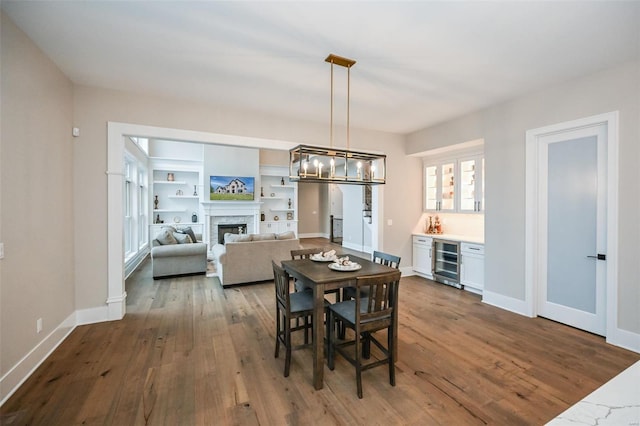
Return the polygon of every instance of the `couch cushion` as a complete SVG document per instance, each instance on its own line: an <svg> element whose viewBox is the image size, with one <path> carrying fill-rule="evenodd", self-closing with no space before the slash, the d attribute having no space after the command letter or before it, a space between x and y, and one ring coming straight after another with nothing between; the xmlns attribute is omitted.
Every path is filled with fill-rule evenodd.
<svg viewBox="0 0 640 426"><path fill-rule="evenodd" d="M164 225L160 228L163 230L167 230L172 233L175 232L177 232L177 229L175 227L168 225Z"/></svg>
<svg viewBox="0 0 640 426"><path fill-rule="evenodd" d="M263 234L252 234L252 241L258 241L275 240L277 236L273 233L267 233Z"/></svg>
<svg viewBox="0 0 640 426"><path fill-rule="evenodd" d="M156 240L162 245L166 245L177 244L178 242L174 236L173 237L173 232L169 231L168 229L164 229L157 235Z"/></svg>
<svg viewBox="0 0 640 426"><path fill-rule="evenodd" d="M191 238L188 234L184 233L176 232L177 233L173 233L173 236L176 240L178 244L189 244L193 242Z"/></svg>
<svg viewBox="0 0 640 426"><path fill-rule="evenodd" d="M288 231L283 233L277 234L276 238L279 240L295 239L295 233L292 231Z"/></svg>
<svg viewBox="0 0 640 426"><path fill-rule="evenodd" d="M225 233L224 239L225 245L226 243L241 242L248 242L252 241L252 235L250 234L241 234Z"/></svg>
<svg viewBox="0 0 640 426"><path fill-rule="evenodd" d="M177 230L177 232L181 233L186 234L190 237L192 243L193 242L197 242L197 239L191 227L187 226L186 227L182 227Z"/></svg>

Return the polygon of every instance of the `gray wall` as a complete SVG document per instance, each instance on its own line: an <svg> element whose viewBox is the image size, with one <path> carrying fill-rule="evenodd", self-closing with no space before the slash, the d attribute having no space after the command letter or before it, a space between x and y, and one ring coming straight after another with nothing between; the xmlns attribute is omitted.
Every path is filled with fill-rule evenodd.
<svg viewBox="0 0 640 426"><path fill-rule="evenodd" d="M525 213L525 132L529 129L617 110L620 114L619 143L619 215L617 219L619 232L619 301L618 312L620 329L640 333L640 267L637 244L640 239L640 222L637 215L640 210L640 174L638 164L640 156L640 60L549 88L409 135L406 144L408 153L415 153L484 137L485 144L486 174L485 178L487 210L485 216L485 286L490 291L521 300L525 297L524 257Z"/></svg>
<svg viewBox="0 0 640 426"><path fill-rule="evenodd" d="M4 376L15 364L32 350L38 353L37 345L73 314L75 309L74 284L74 263L73 160L73 150L77 142L71 135L73 120L72 84L42 52L2 12L1 19L1 123L0 152L2 153L0 171L0 240L5 244L5 258L0 261L0 377ZM36 322L39 317L44 321L41 334L36 333ZM7 390L3 381L0 400ZM74 186L84 186L87 182L79 181ZM92 250L93 243L84 248Z"/></svg>

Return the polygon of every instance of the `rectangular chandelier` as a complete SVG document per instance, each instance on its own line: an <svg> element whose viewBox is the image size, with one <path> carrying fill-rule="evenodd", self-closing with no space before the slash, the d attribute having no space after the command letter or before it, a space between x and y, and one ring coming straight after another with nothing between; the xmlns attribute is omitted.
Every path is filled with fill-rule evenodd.
<svg viewBox="0 0 640 426"><path fill-rule="evenodd" d="M289 150L289 180L297 182L306 182L369 185L376 184L385 184L386 178L386 155L343 149L304 145L300 145Z"/></svg>

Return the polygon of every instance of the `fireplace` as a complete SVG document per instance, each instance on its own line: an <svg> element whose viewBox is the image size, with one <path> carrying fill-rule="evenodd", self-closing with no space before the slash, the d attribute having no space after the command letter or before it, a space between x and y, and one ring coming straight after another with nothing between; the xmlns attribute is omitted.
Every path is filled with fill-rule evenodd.
<svg viewBox="0 0 640 426"><path fill-rule="evenodd" d="M250 234L259 232L260 216L260 208L261 204L257 202L214 201L202 202L205 218L204 222L205 228L203 236L211 251L214 245L223 243L225 232L234 232L233 230L223 229L218 230L220 225L238 228L238 227L244 225L242 233Z"/></svg>
<svg viewBox="0 0 640 426"><path fill-rule="evenodd" d="M239 234L243 234L247 232L247 223L238 223L236 224L218 224L217 226L218 244L224 244L224 236L226 233Z"/></svg>

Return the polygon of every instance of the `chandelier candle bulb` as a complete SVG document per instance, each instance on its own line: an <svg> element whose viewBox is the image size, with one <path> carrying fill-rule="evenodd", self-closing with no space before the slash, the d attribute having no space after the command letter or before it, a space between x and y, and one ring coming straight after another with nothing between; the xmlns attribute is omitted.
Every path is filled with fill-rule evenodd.
<svg viewBox="0 0 640 426"><path fill-rule="evenodd" d="M330 177L332 177L332 179L335 175L335 159L333 158L331 158L330 163Z"/></svg>
<svg viewBox="0 0 640 426"><path fill-rule="evenodd" d="M320 163L318 165L318 177L322 178L322 169L323 165L324 164Z"/></svg>

